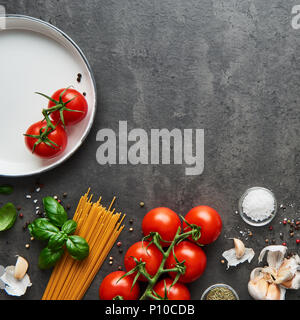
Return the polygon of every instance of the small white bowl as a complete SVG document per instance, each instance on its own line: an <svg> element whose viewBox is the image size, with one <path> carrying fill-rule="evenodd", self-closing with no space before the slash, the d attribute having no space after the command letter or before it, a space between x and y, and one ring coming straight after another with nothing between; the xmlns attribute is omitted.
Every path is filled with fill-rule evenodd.
<svg viewBox="0 0 300 320"><path fill-rule="evenodd" d="M268 189L261 187L254 187L247 189L240 199L238 205L240 215L244 221L248 224L252 226L257 226L257 227L266 225L270 223L274 218L277 212L277 202L274 194ZM270 216L266 219L258 221L256 221L252 219L243 212L243 207L242 205L245 198L249 193L250 192L254 190L263 190L267 192L273 197L274 201L274 210Z"/></svg>
<svg viewBox="0 0 300 320"><path fill-rule="evenodd" d="M224 284L218 283L220 284L216 284L212 285L205 290L201 297L201 300L206 300L206 297L207 295L212 289L217 288L226 288L230 290L234 295L237 301L238 299L239 301L239 297L237 293L231 286Z"/></svg>

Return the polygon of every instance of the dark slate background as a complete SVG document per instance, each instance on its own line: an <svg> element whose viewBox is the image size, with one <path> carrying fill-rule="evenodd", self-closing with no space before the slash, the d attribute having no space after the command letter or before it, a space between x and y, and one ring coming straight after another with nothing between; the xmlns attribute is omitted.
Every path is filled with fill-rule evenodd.
<svg viewBox="0 0 300 320"><path fill-rule="evenodd" d="M257 266L257 258L267 239L274 239L280 244L279 232L283 232L290 250L296 252L295 238L289 238L288 227L279 223L284 217L297 218L299 187L299 91L300 69L298 54L300 47L300 32L291 28L291 8L300 1L262 0L88 0L2 1L8 12L33 16L52 23L73 38L85 53L92 67L98 87L98 110L93 128L86 141L73 157L57 168L40 176L16 179L1 178L0 183L11 183L16 187L13 195L0 198L1 203L12 201L23 209L24 219L18 219L13 229L0 234L0 264L7 265L14 264L16 253L25 257L31 262L29 272L33 285L22 299L40 299L51 272L37 269L38 254L42 247L42 243L32 242L30 249L25 249L25 244L30 242L29 232L22 229L24 223L35 218L33 199L41 200L42 196L69 194L63 203L73 206L69 212L71 218L79 198L90 186L96 195L102 195L106 204L117 195L116 207L127 214L126 228L121 236L124 252L131 244L141 239L141 220L147 211L158 206L167 206L184 215L193 206L203 204L209 205L220 211L224 224L223 232L217 242L205 248L208 260L207 270L199 280L189 286L193 299L199 299L205 288L214 283L223 282L233 286L242 299L249 299L247 287L250 271ZM127 165L101 166L96 162L96 151L99 145L95 134L102 128L111 128L117 131L119 120L127 120L129 128L143 128L148 131L152 128L205 128L205 172L200 176L184 176L184 166ZM248 227L236 213L238 199L245 189L256 185L264 186L273 190L280 204L286 205L286 211L280 210L272 225L275 230L269 231L268 226L259 228ZM220 263L222 251L233 247L231 237L240 237L257 253L251 264L246 263L230 270ZM110 254L116 258L113 267L106 260L84 299L98 299L98 288L104 276L122 264L123 256L115 247ZM38 178L45 186L29 200L24 197L34 186ZM287 299L299 299L300 293L287 292ZM128 232L130 218L134 219L134 232ZM0 299L14 299L1 292ZM145 202L145 208L139 208L140 200ZM253 232L253 238L246 235L249 229Z"/></svg>

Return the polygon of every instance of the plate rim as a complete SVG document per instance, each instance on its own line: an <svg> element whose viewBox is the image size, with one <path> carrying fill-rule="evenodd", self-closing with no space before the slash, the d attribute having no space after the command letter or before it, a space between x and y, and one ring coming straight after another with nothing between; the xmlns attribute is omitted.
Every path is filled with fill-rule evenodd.
<svg viewBox="0 0 300 320"><path fill-rule="evenodd" d="M74 150L72 150L64 157L45 168L38 170L22 174L1 174L0 172L0 177L15 178L32 176L50 171L66 161L79 149L82 144L86 139L90 132L95 119L97 108L97 88L95 78L92 69L88 60L82 50L73 39L69 36L63 31L50 23L40 19L33 17L25 15L19 14L5 14L4 17L7 18L18 18L26 20L30 20L44 25L49 28L55 31L64 37L68 41L69 41L79 54L83 60L87 68L91 78L95 94L94 101L94 107L91 116L91 118L85 131L79 142L75 147Z"/></svg>

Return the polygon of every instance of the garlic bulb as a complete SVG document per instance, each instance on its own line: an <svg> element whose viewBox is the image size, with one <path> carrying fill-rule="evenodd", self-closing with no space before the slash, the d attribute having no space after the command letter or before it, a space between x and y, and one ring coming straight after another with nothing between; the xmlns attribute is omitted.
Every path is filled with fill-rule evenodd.
<svg viewBox="0 0 300 320"><path fill-rule="evenodd" d="M300 259L298 255L295 255L288 259L283 257L288 249L284 246L268 246L261 251L259 258L260 263L263 259L265 254L267 253L267 261L268 265L263 268L256 268L251 272L248 287L249 294L256 300L284 300L286 289L300 289Z"/></svg>

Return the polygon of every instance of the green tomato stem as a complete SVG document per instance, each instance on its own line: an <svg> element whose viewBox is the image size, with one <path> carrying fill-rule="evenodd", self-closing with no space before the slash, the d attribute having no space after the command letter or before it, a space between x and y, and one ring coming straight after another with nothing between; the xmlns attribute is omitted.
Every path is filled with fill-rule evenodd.
<svg viewBox="0 0 300 320"><path fill-rule="evenodd" d="M154 287L161 275L167 272L176 272L179 270L176 268L168 269L164 269L164 266L175 245L179 242L178 241L182 240L192 235L193 231L193 230L180 234L181 230L181 228L179 227L173 240L167 250L168 251L164 251L159 243L154 239L154 241L153 242L162 253L163 254L163 258L159 268L158 269L157 273L152 277L145 277L147 278L149 283L143 294L140 298L140 300L145 300L149 298L157 300L162 300L157 297L154 296L152 292Z"/></svg>

